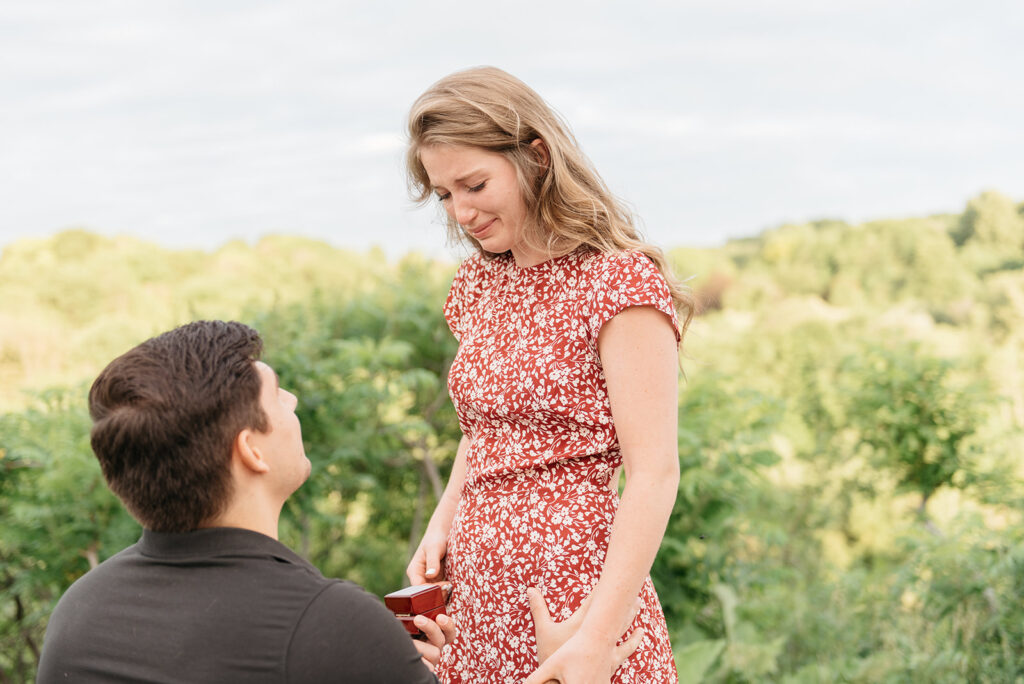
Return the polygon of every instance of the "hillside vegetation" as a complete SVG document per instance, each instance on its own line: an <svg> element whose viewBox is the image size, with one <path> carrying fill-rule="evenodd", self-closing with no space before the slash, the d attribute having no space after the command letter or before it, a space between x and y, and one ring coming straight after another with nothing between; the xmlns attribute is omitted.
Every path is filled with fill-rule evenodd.
<svg viewBox="0 0 1024 684"><path fill-rule="evenodd" d="M847 225L836 220L784 226L715 249L669 249L678 274L688 276L704 307L687 340L680 397L680 486L675 510L652 573L669 621L682 682L1011 682L1024 680L1024 487L1019 459L1024 423L1024 207L993 191L972 199L961 214ZM285 509L282 539L329 574L353 579L379 595L402 585L405 562L425 525L454 456L459 431L444 383L455 346L440 311L455 265L411 256L390 263L379 253L353 253L301 238L269 237L255 244L231 243L213 252L167 250L138 240L71 231L9 245L0 256L0 635L0 682L32 681L48 613L63 590L82 573L138 538L139 528L105 487L88 443L89 419L83 402L89 381L111 358L153 334L198 317L246 320L264 333L267 360L295 392L314 475Z"/></svg>

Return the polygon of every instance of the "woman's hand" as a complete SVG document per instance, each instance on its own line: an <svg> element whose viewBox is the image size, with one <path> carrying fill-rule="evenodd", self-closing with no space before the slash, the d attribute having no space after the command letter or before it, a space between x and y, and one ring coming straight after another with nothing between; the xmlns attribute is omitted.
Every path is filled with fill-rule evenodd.
<svg viewBox="0 0 1024 684"><path fill-rule="evenodd" d="M626 641L616 647L590 637L584 632L577 632L559 648L532 674L525 680L524 684L545 684L552 681L562 684L610 684L611 678L620 665L638 648L644 637L644 629L636 629Z"/></svg>
<svg viewBox="0 0 1024 684"><path fill-rule="evenodd" d="M592 602L592 594L588 595L582 602L579 608L566 620L558 622L552 620L543 596L537 588L529 587L527 591L530 610L533 621L537 646L538 663L542 664L579 630ZM621 631L625 633L643 606L638 597L631 613L621 626ZM616 667L635 650L635 646L623 655ZM644 633L642 628L638 628L639 637L637 646Z"/></svg>
<svg viewBox="0 0 1024 684"><path fill-rule="evenodd" d="M419 546L414 553L407 567L406 573L412 585L416 585L441 581L445 580L444 563L447 547L447 532L431 526L426 532Z"/></svg>
<svg viewBox="0 0 1024 684"><path fill-rule="evenodd" d="M447 549L447 539L458 505L466 473L466 453L469 449L470 441L464 435L460 441L446 488L431 518L420 544L414 553L406 569L406 573L412 585L437 582L447 579L444 566Z"/></svg>
<svg viewBox="0 0 1024 684"><path fill-rule="evenodd" d="M589 595L571 616L560 623L553 622L540 590L531 587L525 591L529 601L529 612L534 618L534 630L537 636L537 659L543 667L553 656L557 658L550 670L542 667L526 680L526 684L541 683L551 681L567 683L608 681L618 668L640 645L644 635L643 628L638 628L620 645L609 648L605 646L600 647L594 672L572 672L575 668L562 664L573 656L569 653L562 653L564 647L577 635L590 607L593 594ZM642 606L638 598L627 621L621 626L623 632L627 631ZM607 669L606 680L600 679L601 673ZM602 658L608 661L602 667L598 662ZM588 658L594 657L586 654L579 657Z"/></svg>

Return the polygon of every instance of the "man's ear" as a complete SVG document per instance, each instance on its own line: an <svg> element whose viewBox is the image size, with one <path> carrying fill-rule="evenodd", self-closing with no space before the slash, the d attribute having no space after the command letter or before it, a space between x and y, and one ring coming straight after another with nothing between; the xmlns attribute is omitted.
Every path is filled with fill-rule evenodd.
<svg viewBox="0 0 1024 684"><path fill-rule="evenodd" d="M256 473L265 473L269 471L269 466L263 456L261 449L256 445L255 440L256 433L249 429L244 429L237 434L233 444L233 457L238 459L239 463L246 468Z"/></svg>
<svg viewBox="0 0 1024 684"><path fill-rule="evenodd" d="M536 138L530 144L531 150L539 165L546 169L548 169L550 165L550 152L545 142L540 138Z"/></svg>

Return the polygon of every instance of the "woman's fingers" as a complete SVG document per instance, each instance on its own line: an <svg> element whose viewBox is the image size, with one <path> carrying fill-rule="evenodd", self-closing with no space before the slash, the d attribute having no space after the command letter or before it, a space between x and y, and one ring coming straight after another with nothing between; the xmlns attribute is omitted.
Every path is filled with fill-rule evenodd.
<svg viewBox="0 0 1024 684"><path fill-rule="evenodd" d="M410 581L410 585L417 585L425 583L426 579L424 575L424 559L422 547L416 551L406 570L406 574Z"/></svg>
<svg viewBox="0 0 1024 684"><path fill-rule="evenodd" d="M435 545L428 545L424 550L425 577L429 581L440 579L442 547Z"/></svg>
<svg viewBox="0 0 1024 684"><path fill-rule="evenodd" d="M527 595L530 609L536 629L541 629L551 622L550 614L543 598L539 590L535 588L531 587L527 589Z"/></svg>
<svg viewBox="0 0 1024 684"><path fill-rule="evenodd" d="M616 669L630 656L635 652L642 642L646 633L643 628L637 628L626 641L615 647L614 656L617 664Z"/></svg>
<svg viewBox="0 0 1024 684"><path fill-rule="evenodd" d="M412 585L417 585L440 580L444 578L443 565L443 559L446 553L446 547L444 543L437 544L424 541L416 551L406 569L406 574Z"/></svg>
<svg viewBox="0 0 1024 684"><path fill-rule="evenodd" d="M543 665L532 673L524 682L524 684L546 684L551 681L560 682L555 677L553 668Z"/></svg>

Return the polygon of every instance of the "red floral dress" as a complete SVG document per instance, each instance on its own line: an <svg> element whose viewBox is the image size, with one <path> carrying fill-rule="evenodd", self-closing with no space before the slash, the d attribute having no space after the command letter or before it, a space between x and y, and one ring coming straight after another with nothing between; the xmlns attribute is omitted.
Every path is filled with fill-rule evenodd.
<svg viewBox="0 0 1024 684"><path fill-rule="evenodd" d="M519 684L537 668L535 639L525 589L533 585L542 591L555 621L571 616L599 579L619 496L608 484L621 459L597 347L598 333L605 322L628 306L652 306L665 313L678 333L678 323L668 286L654 264L640 252L576 252L527 268L518 267L509 254L487 260L478 254L466 260L457 272L443 312L460 345L447 382L464 433L470 441L464 486L448 540L445 570L454 587L448 610L458 625L459 637L443 651L438 675L445 684ZM640 647L619 669L612 681L623 684L678 682L664 617L649 577L641 592L643 607L630 628L644 627L646 635Z"/></svg>

